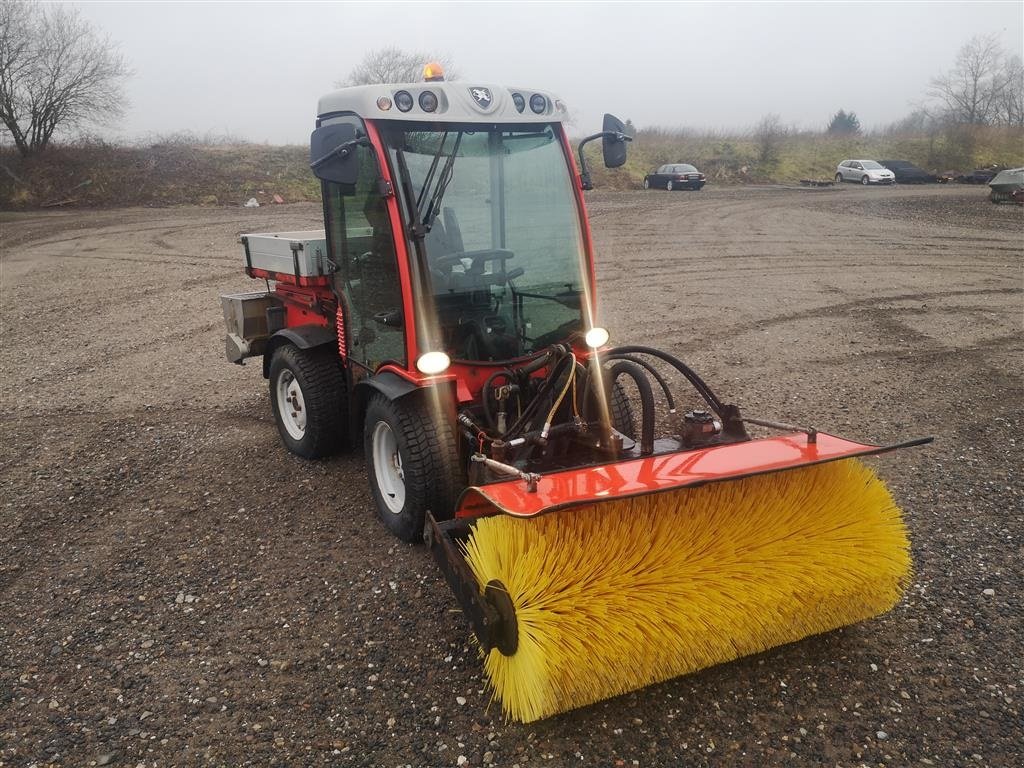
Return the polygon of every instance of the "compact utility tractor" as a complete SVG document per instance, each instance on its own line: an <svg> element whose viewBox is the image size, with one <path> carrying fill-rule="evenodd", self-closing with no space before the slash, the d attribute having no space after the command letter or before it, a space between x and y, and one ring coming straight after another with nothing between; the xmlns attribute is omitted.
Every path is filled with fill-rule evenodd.
<svg viewBox="0 0 1024 768"><path fill-rule="evenodd" d="M606 167L622 166L630 139L619 120L606 114L602 131L581 141L577 166L565 129L566 106L551 93L529 88L446 82L433 66L423 83L349 87L323 96L311 142L311 169L322 182L325 230L243 235L246 274L268 282L266 291L222 296L230 361L261 355L279 435L290 452L313 459L362 443L377 516L396 537L428 545L476 634L490 683L507 717L529 721L876 615L893 607L910 575L909 545L900 512L879 480L857 458L927 441L878 447L747 414L719 397L683 360L647 345L610 346L598 315L593 246L582 192L591 187L583 145L600 139Z"/></svg>

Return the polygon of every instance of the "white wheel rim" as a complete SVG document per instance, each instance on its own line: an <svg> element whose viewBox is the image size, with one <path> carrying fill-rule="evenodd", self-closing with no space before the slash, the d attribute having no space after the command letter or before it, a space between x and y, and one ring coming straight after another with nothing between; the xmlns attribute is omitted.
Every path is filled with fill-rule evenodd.
<svg viewBox="0 0 1024 768"><path fill-rule="evenodd" d="M672 191L673 189L673 185L672 181L670 181L667 183L667 187L666 187L668 191Z"/></svg>
<svg viewBox="0 0 1024 768"><path fill-rule="evenodd" d="M404 507L406 494L401 456L394 433L388 424L382 421L375 425L372 435L372 457L376 483L387 509L394 514L400 513Z"/></svg>
<svg viewBox="0 0 1024 768"><path fill-rule="evenodd" d="M304 436L307 420L307 414L301 389L291 370L284 369L280 374L277 381L276 392L278 411L281 421L290 437L296 440L301 440Z"/></svg>

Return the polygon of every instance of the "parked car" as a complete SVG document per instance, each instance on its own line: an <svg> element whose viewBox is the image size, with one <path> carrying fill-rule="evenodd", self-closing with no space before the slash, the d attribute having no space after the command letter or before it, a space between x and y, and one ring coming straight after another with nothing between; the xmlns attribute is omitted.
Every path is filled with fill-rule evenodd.
<svg viewBox="0 0 1024 768"><path fill-rule="evenodd" d="M864 185L873 184L895 184L895 177L892 171L884 167L876 161L863 159L861 160L845 160L837 166L835 177L837 184L845 181L858 182Z"/></svg>
<svg viewBox="0 0 1024 768"><path fill-rule="evenodd" d="M955 181L968 184L988 184L1003 168L999 166L991 166L986 168L976 169L969 173L956 176Z"/></svg>
<svg viewBox="0 0 1024 768"><path fill-rule="evenodd" d="M644 189L666 189L670 191L678 189L687 189L697 191L701 190L706 183L706 176L691 164L668 164L660 167L652 173L645 176L643 184Z"/></svg>
<svg viewBox="0 0 1024 768"><path fill-rule="evenodd" d="M937 177L933 174L929 173L907 161L899 160L881 160L881 165L893 172L896 183L933 183L937 181Z"/></svg>

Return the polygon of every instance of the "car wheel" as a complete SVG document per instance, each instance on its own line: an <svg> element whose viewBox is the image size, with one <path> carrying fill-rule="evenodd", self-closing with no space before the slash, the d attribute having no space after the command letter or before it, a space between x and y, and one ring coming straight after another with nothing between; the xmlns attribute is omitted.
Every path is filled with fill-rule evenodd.
<svg viewBox="0 0 1024 768"><path fill-rule="evenodd" d="M844 180L843 176L840 172L835 175L835 181L837 184L841 184Z"/></svg>
<svg viewBox="0 0 1024 768"><path fill-rule="evenodd" d="M666 190L669 191L673 191L673 184L672 180L669 180L666 185Z"/></svg>
<svg viewBox="0 0 1024 768"><path fill-rule="evenodd" d="M364 446L372 495L374 499L378 518L397 538L409 542L421 541L426 512L430 511L438 519L450 518L462 487L455 440L451 428L443 418L433 413L424 400L410 395L395 402L376 392L367 406L364 422Z"/></svg>
<svg viewBox="0 0 1024 768"><path fill-rule="evenodd" d="M866 186L870 183L870 179L867 175L863 175L860 181L862 185Z"/></svg>
<svg viewBox="0 0 1024 768"><path fill-rule="evenodd" d="M643 187L646 191L650 188L650 184L649 179L645 177L645 178L643 182Z"/></svg>
<svg viewBox="0 0 1024 768"><path fill-rule="evenodd" d="M272 411L282 440L289 451L304 458L315 459L328 456L344 446L348 420L345 380L337 352L333 346L301 350L289 343L275 350L271 362L269 375Z"/></svg>

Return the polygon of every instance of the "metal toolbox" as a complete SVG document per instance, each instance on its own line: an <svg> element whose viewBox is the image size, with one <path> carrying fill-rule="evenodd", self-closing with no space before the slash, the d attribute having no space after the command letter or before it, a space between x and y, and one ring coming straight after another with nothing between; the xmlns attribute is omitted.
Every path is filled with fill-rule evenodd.
<svg viewBox="0 0 1024 768"><path fill-rule="evenodd" d="M280 301L270 293L264 291L221 295L222 308L227 329L226 344L226 352L228 360L240 364L245 358L262 354L269 336L273 329L268 327L268 313L280 305Z"/></svg>
<svg viewBox="0 0 1024 768"><path fill-rule="evenodd" d="M287 232L246 234L239 237L244 249L247 267L265 270L269 272L289 274L298 277L311 277L329 275L333 270L327 254L325 230L308 230Z"/></svg>

